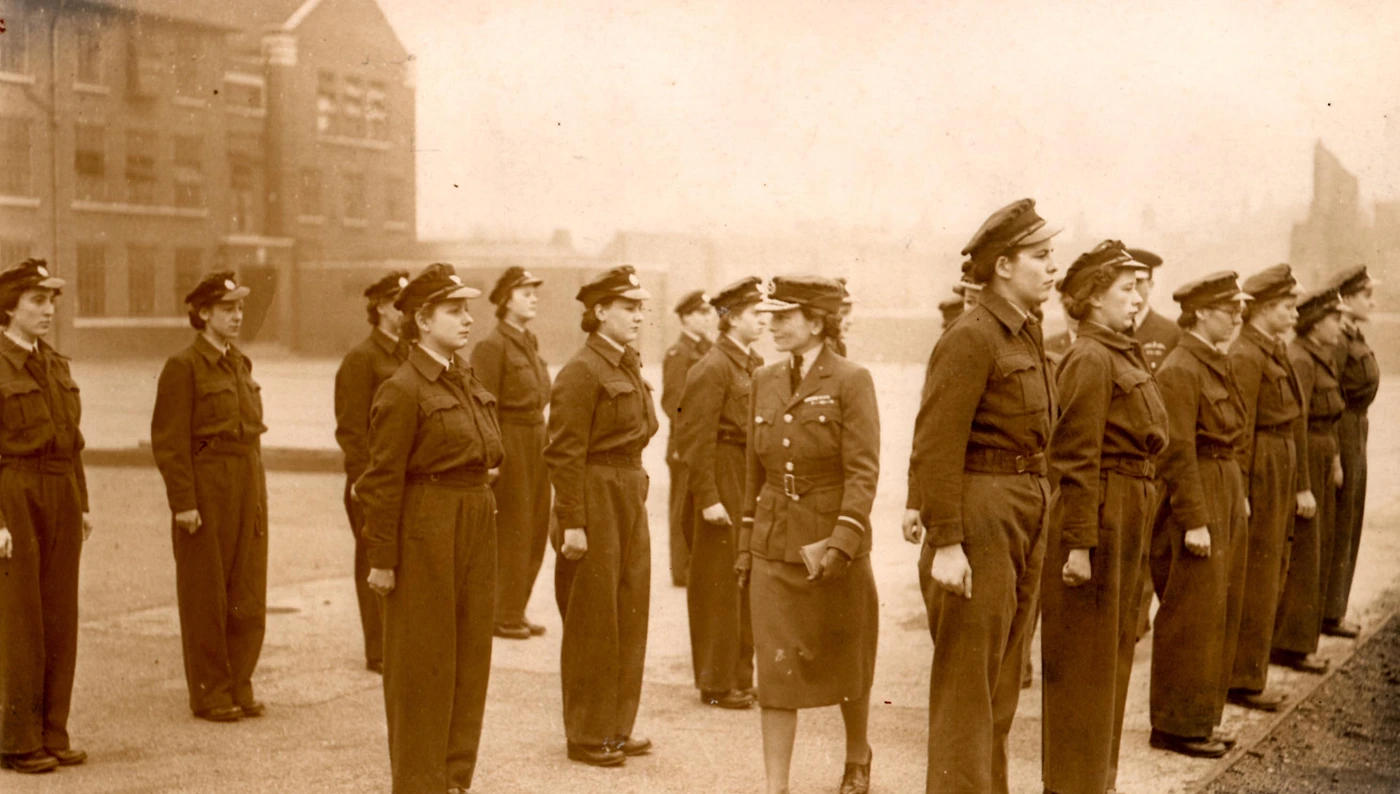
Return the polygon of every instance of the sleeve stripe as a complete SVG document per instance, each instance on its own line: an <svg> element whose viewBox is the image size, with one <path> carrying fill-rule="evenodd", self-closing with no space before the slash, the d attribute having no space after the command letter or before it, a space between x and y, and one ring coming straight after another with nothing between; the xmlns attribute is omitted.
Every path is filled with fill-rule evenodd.
<svg viewBox="0 0 1400 794"><path fill-rule="evenodd" d="M840 515L837 521L843 521L853 526L862 533L866 533L866 528L861 521L853 517L846 515Z"/></svg>

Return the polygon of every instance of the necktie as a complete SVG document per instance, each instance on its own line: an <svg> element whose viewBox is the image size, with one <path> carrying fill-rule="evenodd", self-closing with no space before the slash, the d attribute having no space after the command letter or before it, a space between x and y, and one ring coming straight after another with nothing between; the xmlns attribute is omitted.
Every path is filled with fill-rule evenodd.
<svg viewBox="0 0 1400 794"><path fill-rule="evenodd" d="M1028 317L1025 324L1025 328L1038 349L1043 352L1043 330L1041 324L1033 317Z"/></svg>
<svg viewBox="0 0 1400 794"><path fill-rule="evenodd" d="M792 393L796 393L802 381L802 371L803 357L795 353L792 358L790 373L790 389Z"/></svg>
<svg viewBox="0 0 1400 794"><path fill-rule="evenodd" d="M749 352L746 363L746 371L750 376L762 365L763 361L761 357L755 353Z"/></svg>
<svg viewBox="0 0 1400 794"><path fill-rule="evenodd" d="M46 359L41 353L39 349L35 348L26 359L26 369L37 382L41 386L45 387L45 395L47 399L47 384L48 380L47 363Z"/></svg>
<svg viewBox="0 0 1400 794"><path fill-rule="evenodd" d="M459 367L450 365L443 370L442 378L455 387L465 395L466 391L466 384L464 376Z"/></svg>
<svg viewBox="0 0 1400 794"><path fill-rule="evenodd" d="M631 347L625 349L622 358L622 363L627 372L635 377L640 378L641 372L640 360L638 354Z"/></svg>
<svg viewBox="0 0 1400 794"><path fill-rule="evenodd" d="M530 348L535 351L539 351L539 343L537 337L531 331L527 330L525 332L525 337Z"/></svg>

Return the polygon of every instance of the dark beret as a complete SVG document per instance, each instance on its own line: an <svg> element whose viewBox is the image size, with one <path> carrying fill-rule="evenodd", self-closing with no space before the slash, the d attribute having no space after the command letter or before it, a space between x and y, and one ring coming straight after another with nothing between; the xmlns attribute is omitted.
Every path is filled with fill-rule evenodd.
<svg viewBox="0 0 1400 794"><path fill-rule="evenodd" d="M1249 294L1258 303L1276 300L1287 296L1300 294L1300 290L1288 264L1282 263L1267 268L1248 277L1242 285L1243 291Z"/></svg>
<svg viewBox="0 0 1400 794"><path fill-rule="evenodd" d="M1189 283L1181 287L1173 293L1173 299L1185 309L1200 309L1222 303L1250 299L1249 295L1238 288L1238 275L1233 271L1220 271Z"/></svg>
<svg viewBox="0 0 1400 794"><path fill-rule="evenodd" d="M8 294L36 288L59 289L65 285L65 281L52 275L45 260L31 258L5 268L0 274L0 289Z"/></svg>
<svg viewBox="0 0 1400 794"><path fill-rule="evenodd" d="M234 271L218 271L206 275L185 298L185 302L196 309L212 305L219 302L240 300L250 294L251 290L244 286L239 286Z"/></svg>
<svg viewBox="0 0 1400 794"><path fill-rule="evenodd" d="M606 299L619 298L634 300L646 300L651 298L650 293L641 287L634 267L630 265L621 265L606 272L590 282L582 285L575 298L587 307L591 307Z"/></svg>
<svg viewBox="0 0 1400 794"><path fill-rule="evenodd" d="M1163 264L1163 259L1158 255L1150 251L1139 248L1127 248L1127 252L1134 260L1145 265L1150 269L1154 270Z"/></svg>
<svg viewBox="0 0 1400 794"><path fill-rule="evenodd" d="M674 310L677 315L684 316L694 312L703 310L710 302L710 297L704 290L695 290L685 294L676 305Z"/></svg>
<svg viewBox="0 0 1400 794"><path fill-rule="evenodd" d="M728 285L723 288L711 298L709 302L715 309L726 312L747 304L761 302L765 296L763 292L761 279L755 276L749 276Z"/></svg>
<svg viewBox="0 0 1400 794"><path fill-rule="evenodd" d="M373 303L396 298L400 291L409 283L409 272L405 270L396 270L375 282L364 291L363 295Z"/></svg>
<svg viewBox="0 0 1400 794"><path fill-rule="evenodd" d="M845 290L837 280L816 276L778 276L773 279L767 298L758 305L761 311L777 312L795 309L803 306L820 310L833 314L840 313Z"/></svg>
<svg viewBox="0 0 1400 794"><path fill-rule="evenodd" d="M1076 298L1084 298L1093 288L1099 275L1106 272L1115 272L1119 270L1147 270L1148 266L1132 257L1121 241L1105 240L1080 256L1071 264L1064 277L1057 286L1061 293Z"/></svg>
<svg viewBox="0 0 1400 794"><path fill-rule="evenodd" d="M998 257L1019 246L1026 246L1045 241L1059 233L1060 229L1049 225L1036 213L1034 200L1029 198L1016 201L991 214L960 253L971 258L964 266L964 272L972 275L976 281L986 281L990 274L988 268Z"/></svg>
<svg viewBox="0 0 1400 794"><path fill-rule="evenodd" d="M443 263L434 263L426 267L403 287L394 304L398 308L408 314L426 305L454 299L466 299L480 297L481 291L464 284L452 265Z"/></svg>
<svg viewBox="0 0 1400 794"><path fill-rule="evenodd" d="M500 277L488 296L489 303L500 305L509 299L512 291L519 287L542 285L543 280L538 278L520 266L511 266Z"/></svg>

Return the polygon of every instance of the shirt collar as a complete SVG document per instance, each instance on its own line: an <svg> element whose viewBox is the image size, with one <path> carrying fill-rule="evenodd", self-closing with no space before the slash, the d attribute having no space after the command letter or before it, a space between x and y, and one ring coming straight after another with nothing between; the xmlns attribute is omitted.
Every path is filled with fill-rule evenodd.
<svg viewBox="0 0 1400 794"><path fill-rule="evenodd" d="M1278 357L1285 355L1282 340L1267 334L1250 323L1245 323L1240 332L1241 337L1248 340L1266 352Z"/></svg>
<svg viewBox="0 0 1400 794"><path fill-rule="evenodd" d="M232 350L233 346L228 344L222 349L215 345L205 334L201 332L197 336L195 343L195 347L207 360L211 364L217 363L219 359Z"/></svg>
<svg viewBox="0 0 1400 794"><path fill-rule="evenodd" d="M23 369L28 358L37 349L37 341L35 347L27 348L18 343L7 331L0 340L0 353L11 362L15 369Z"/></svg>
<svg viewBox="0 0 1400 794"><path fill-rule="evenodd" d="M519 325L506 318L502 318L501 323L503 327L511 329L523 336L526 332L526 328L523 325Z"/></svg>
<svg viewBox="0 0 1400 794"><path fill-rule="evenodd" d="M377 327L372 330L371 336L374 340L382 349L391 354L394 353L400 340L398 337L388 333Z"/></svg>
<svg viewBox="0 0 1400 794"><path fill-rule="evenodd" d="M1134 330L1140 329L1146 321L1148 317L1152 312L1151 305L1145 302L1134 318Z"/></svg>
<svg viewBox="0 0 1400 794"><path fill-rule="evenodd" d="M823 343L811 349L803 356L800 374L804 378L810 372L821 355L826 350L827 344ZM789 363L791 364L795 354L789 352Z"/></svg>
<svg viewBox="0 0 1400 794"><path fill-rule="evenodd" d="M1226 354L1203 337L1191 330L1182 335L1179 346L1184 347L1194 355L1209 368L1216 372L1223 379L1229 380L1228 361Z"/></svg>
<svg viewBox="0 0 1400 794"><path fill-rule="evenodd" d="M682 328L682 333L691 340L692 343L699 344L701 343L702 339L701 335L693 332L688 329Z"/></svg>
<svg viewBox="0 0 1400 794"><path fill-rule="evenodd" d="M983 289L978 300L978 305L984 307L1006 327L1013 335L1018 334L1027 322L1029 315L1023 310L995 291L990 289Z"/></svg>
<svg viewBox="0 0 1400 794"><path fill-rule="evenodd" d="M752 354L752 346L743 344L742 344L730 334L726 333L721 336L721 340L722 342L726 341L745 354Z"/></svg>
<svg viewBox="0 0 1400 794"><path fill-rule="evenodd" d="M37 338L32 342L27 342L10 328L7 327L4 331L4 335L16 345L17 347L26 352L36 352L40 349Z"/></svg>
<svg viewBox="0 0 1400 794"><path fill-rule="evenodd" d="M614 341L604 336L600 333L594 333L589 335L586 345L592 349L615 367L620 367L625 349Z"/></svg>
<svg viewBox="0 0 1400 794"><path fill-rule="evenodd" d="M1123 351L1130 351L1138 348L1139 344L1136 340L1124 334L1115 331L1101 324L1085 320L1080 322L1078 326L1079 336L1093 339L1111 348Z"/></svg>
<svg viewBox="0 0 1400 794"><path fill-rule="evenodd" d="M444 368L447 369L451 367L452 363L451 359L444 357L420 343L416 347L421 350Z"/></svg>

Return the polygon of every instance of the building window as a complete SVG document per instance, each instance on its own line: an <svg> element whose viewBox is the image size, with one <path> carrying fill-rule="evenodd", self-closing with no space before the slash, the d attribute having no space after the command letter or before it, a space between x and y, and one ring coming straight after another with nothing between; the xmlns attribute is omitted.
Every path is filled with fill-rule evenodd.
<svg viewBox="0 0 1400 794"><path fill-rule="evenodd" d="M261 233L261 213L257 198L262 195L260 187L264 180L262 174L262 145L260 135L230 134L228 138L228 152L231 195L230 210L231 231L242 233Z"/></svg>
<svg viewBox="0 0 1400 794"><path fill-rule="evenodd" d="M147 245L129 245L127 251L128 316L153 316L155 307L155 247Z"/></svg>
<svg viewBox="0 0 1400 794"><path fill-rule="evenodd" d="M185 298L201 280L203 271L202 250L198 248L176 248L174 255L174 304L178 313L185 305Z"/></svg>
<svg viewBox="0 0 1400 794"><path fill-rule="evenodd" d="M324 212L323 199L322 179L320 169L301 169L300 176L301 186L299 212L301 216L322 216Z"/></svg>
<svg viewBox="0 0 1400 794"><path fill-rule="evenodd" d="M343 86L340 101L340 113L342 117L342 128L338 134L354 138L365 138L365 132L364 84L361 79L353 77L346 77L343 82Z"/></svg>
<svg viewBox="0 0 1400 794"><path fill-rule="evenodd" d="M163 62L161 57L162 39L151 32L140 32L139 28L132 28L128 37L127 62L127 90L129 98L145 100L152 99L160 94L163 74Z"/></svg>
<svg viewBox="0 0 1400 794"><path fill-rule="evenodd" d="M384 82L369 82L365 100L365 118L369 138L376 140L385 140L389 139L387 100Z"/></svg>
<svg viewBox="0 0 1400 794"><path fill-rule="evenodd" d="M31 162L31 139L29 118L0 117L0 194L15 196L30 196L32 191Z"/></svg>
<svg viewBox="0 0 1400 794"><path fill-rule="evenodd" d="M0 267L7 268L25 260L31 256L32 245L31 241L23 239L0 239Z"/></svg>
<svg viewBox="0 0 1400 794"><path fill-rule="evenodd" d="M204 206L202 155L202 138L198 136L176 136L174 140L174 202L176 207L195 208Z"/></svg>
<svg viewBox="0 0 1400 794"><path fill-rule="evenodd" d="M344 215L345 219L364 220L367 215L366 184L364 175L359 173L349 173L344 176Z"/></svg>
<svg viewBox="0 0 1400 794"><path fill-rule="evenodd" d="M101 317L106 315L106 293L105 284L106 268L105 247L100 244L78 244L77 249L78 278L77 282L79 315L85 317Z"/></svg>
<svg viewBox="0 0 1400 794"><path fill-rule="evenodd" d="M266 108L265 97L265 80L258 76L239 73L225 74L224 89L226 108L233 112L243 115L259 116L265 113Z"/></svg>
<svg viewBox="0 0 1400 794"><path fill-rule="evenodd" d="M339 124L337 120L337 83L335 74L321 71L318 75L317 90L317 130L320 135L331 135L339 133Z"/></svg>
<svg viewBox="0 0 1400 794"><path fill-rule="evenodd" d="M77 63L76 78L77 82L82 84L97 85L103 84L104 77L102 47L102 27L100 19L95 16L86 16L78 26L76 36Z"/></svg>
<svg viewBox="0 0 1400 794"><path fill-rule="evenodd" d="M98 125L76 125L75 130L75 155L74 164L76 180L75 191L77 199L102 200L106 197L105 155L105 128Z"/></svg>
<svg viewBox="0 0 1400 794"><path fill-rule="evenodd" d="M175 37L175 60L174 69L176 95L195 98L202 97L202 84L200 78L200 65L203 55L203 41L200 35L192 31L185 31Z"/></svg>
<svg viewBox="0 0 1400 794"><path fill-rule="evenodd" d="M392 177L384 180L385 190L386 220L390 222L403 222L407 220L407 215L405 181L401 178Z"/></svg>
<svg viewBox="0 0 1400 794"><path fill-rule="evenodd" d="M20 74L28 74L28 46L26 16L24 10L14 3L0 3L0 19L4 20L5 32L0 37L0 72Z"/></svg>
<svg viewBox="0 0 1400 794"><path fill-rule="evenodd" d="M135 204L155 204L155 134L147 132L128 131L126 139L126 177L128 202Z"/></svg>

